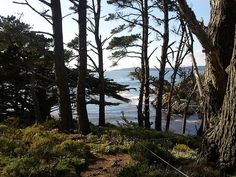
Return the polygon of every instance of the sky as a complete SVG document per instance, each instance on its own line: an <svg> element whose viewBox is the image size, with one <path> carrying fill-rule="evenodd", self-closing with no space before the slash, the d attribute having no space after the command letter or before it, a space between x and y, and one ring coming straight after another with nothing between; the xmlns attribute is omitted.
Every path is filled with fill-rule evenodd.
<svg viewBox="0 0 236 177"><path fill-rule="evenodd" d="M0 15L5 16L9 15L13 15L18 17L20 16L22 21L31 25L33 30L39 31L52 32L52 28L50 24L45 21L44 19L34 12L28 7L23 5L15 4L14 5L13 0L1 0L0 11ZM206 26L209 20L210 9L210 5L208 0L188 0L188 4L191 6L199 20L204 20ZM73 39L78 32L78 26L74 20L72 20L71 15L63 19L63 28L64 42L67 43L72 39ZM134 67L139 66L139 60L131 59L124 59L120 61L118 66L114 67L111 67L112 63L108 58L110 55L110 51L104 51L104 59L105 57L104 66L106 70L118 69L123 68ZM110 30L116 26L117 24L113 22L102 22L101 28L102 38L104 39L109 36ZM197 60L198 65L205 65L204 58L204 54L202 53L202 49L199 43L195 39L195 56ZM67 9L73 5L67 0L61 0L62 8L62 15L65 16L71 12ZM112 6L108 6L105 4L106 0L103 0L102 12L103 16L109 13L114 13L116 9ZM28 0L28 2L38 9L44 10L45 8L41 3L36 0ZM150 67L154 67L159 65L159 64L155 56L150 62ZM184 66L188 66L192 64L190 58L187 58L183 63ZM88 34L88 39L92 41L92 36ZM161 54L160 53L160 45L159 47L157 55ZM20 2L24 2L24 0L14 0Z"/></svg>

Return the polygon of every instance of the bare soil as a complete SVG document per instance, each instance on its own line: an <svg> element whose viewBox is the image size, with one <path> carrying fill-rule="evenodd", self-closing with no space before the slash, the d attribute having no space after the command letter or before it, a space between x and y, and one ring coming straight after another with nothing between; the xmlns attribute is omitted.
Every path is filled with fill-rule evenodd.
<svg viewBox="0 0 236 177"><path fill-rule="evenodd" d="M127 154L118 154L112 155L102 154L98 153L100 154L95 154L96 158L97 156L96 160L89 165L87 170L81 173L81 177L114 177L126 166L130 163L131 163L131 157Z"/></svg>

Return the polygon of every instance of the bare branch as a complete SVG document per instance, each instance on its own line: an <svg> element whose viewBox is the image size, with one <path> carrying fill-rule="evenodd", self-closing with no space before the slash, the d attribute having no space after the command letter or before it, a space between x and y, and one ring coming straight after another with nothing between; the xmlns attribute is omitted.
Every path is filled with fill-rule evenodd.
<svg viewBox="0 0 236 177"><path fill-rule="evenodd" d="M87 55L89 59L92 63L93 65L93 67L98 73L99 69L98 67L90 55ZM90 66L91 66L91 65L90 64Z"/></svg>
<svg viewBox="0 0 236 177"><path fill-rule="evenodd" d="M48 6L51 8L51 4L44 0L39 0L39 1Z"/></svg>
<svg viewBox="0 0 236 177"><path fill-rule="evenodd" d="M27 0L25 0L25 3L21 2L13 1L13 3L23 5L27 5L29 7L35 12L42 17L49 23L52 25L53 23L47 18L49 17L47 14L47 16L43 13L42 13L37 10L32 6L29 4ZM38 0L41 1L45 1L43 0Z"/></svg>
<svg viewBox="0 0 236 177"><path fill-rule="evenodd" d="M149 60L150 58L158 48L157 46L151 53L148 57Z"/></svg>
<svg viewBox="0 0 236 177"><path fill-rule="evenodd" d="M39 34L43 34L48 35L52 37L53 37L53 34L48 32L38 31L31 31Z"/></svg>

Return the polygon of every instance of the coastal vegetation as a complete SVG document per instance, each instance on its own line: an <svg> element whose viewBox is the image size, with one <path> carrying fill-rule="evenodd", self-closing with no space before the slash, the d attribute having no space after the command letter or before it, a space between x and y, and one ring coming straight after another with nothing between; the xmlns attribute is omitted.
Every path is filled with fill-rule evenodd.
<svg viewBox="0 0 236 177"><path fill-rule="evenodd" d="M60 122L56 119L52 119L42 124L25 125L17 117L7 119L0 124L1 153L0 158L0 176L8 177L33 176L37 177L42 176L88 176L97 175L108 176L112 173L120 177L131 176L182 176L179 172L173 169L152 154L151 151L185 173L197 176L216 176L220 172L211 164L206 164L196 163L197 156L201 142L200 138L188 137L168 132L161 132L151 129L147 129L139 128L135 125L125 123L119 127L108 124L102 127L90 125L92 132L87 135L78 134L77 128L70 134L59 131ZM205 166L203 170L198 170L201 166ZM99 163L103 163L101 167ZM93 170L89 169L93 166Z"/></svg>
<svg viewBox="0 0 236 177"><path fill-rule="evenodd" d="M4 17L0 15L0 176L4 177L79 176L117 176L121 177L144 176L167 176L226 177L235 175L236 171L236 118L236 40L235 36L236 2L231 0L210 0L211 13L208 26L198 20L194 12L189 6L186 0L136 0L107 0L106 7L117 7L117 12L102 15L102 0L81 1L77 0L69 0L71 4L70 12L78 17L71 17L78 23L78 34L68 44L64 44L63 35L63 19L60 0L38 0L43 7L43 11L37 9L27 0L18 0L16 4L26 6L46 20L52 27L52 33L36 31L28 24L22 22L20 17L10 16ZM122 85L105 76L104 63L105 59L103 54L105 50L110 52L110 57L116 66L122 60L127 60L133 58L139 59L140 65L129 76L139 81L139 97L137 105L137 122L128 120L123 113L120 119L124 122L115 125L108 124L105 115L106 106L116 105L120 103L107 101L106 96L125 102L130 102L129 98L124 97L119 93L133 89L126 85ZM187 114L198 113L202 123L197 134L192 137L185 134ZM198 39L204 51L206 59L205 72L199 73L194 52L194 36ZM173 133L169 131L172 114L182 114L183 127L182 131L183 135ZM99 104L98 126L90 123L87 108L88 104ZM102 39L101 21L118 24L112 29L109 37ZM150 76L150 60L156 56L158 77ZM187 72L182 69L181 64L189 56L192 61L191 71ZM151 130L150 111L150 104L156 109L154 128ZM173 72L170 81L165 79L168 64ZM167 112L165 128L163 129L163 110ZM58 109L58 117L53 117L50 113ZM88 34L93 34L94 40L88 41ZM151 102L150 97L151 93L155 95L155 100ZM70 67L71 62L76 59L76 66ZM177 77L182 78L177 83Z"/></svg>

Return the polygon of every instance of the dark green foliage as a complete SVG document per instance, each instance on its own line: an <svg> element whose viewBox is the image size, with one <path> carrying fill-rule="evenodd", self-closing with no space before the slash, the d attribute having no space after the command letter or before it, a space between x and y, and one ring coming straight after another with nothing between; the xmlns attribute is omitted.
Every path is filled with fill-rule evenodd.
<svg viewBox="0 0 236 177"><path fill-rule="evenodd" d="M34 120L34 107L32 97L32 88L34 90L39 103L40 110L42 113L42 119L50 118L50 110L52 106L56 104L56 100L55 96L56 92L54 87L54 74L52 69L53 65L53 53L50 49L52 43L52 39L46 38L42 35L39 35L31 31L29 25L22 22L12 15L11 17L0 17L0 25L1 29L0 34L0 51L1 49L0 58L0 98L1 96L0 105L0 117L5 117L11 115L22 117L29 120ZM33 88L31 80L33 72L35 75L37 83L36 86Z"/></svg>
<svg viewBox="0 0 236 177"><path fill-rule="evenodd" d="M94 70L89 70L87 71L86 80L87 80L86 85L86 97L87 103L92 104L99 104L99 101L96 96L100 94L100 91L98 85L100 85L99 76L97 73L97 70L93 71ZM123 97L118 93L120 92L128 90L128 85L122 85L115 82L114 81L114 80L108 78L104 78L105 85L105 89L104 91L106 96L112 97L118 100L125 101L123 102L127 102L130 100L128 99ZM76 87L76 85L78 77L78 69L76 68L77 69L72 69L68 70L68 73L71 87ZM78 46L79 48L78 41L78 37L75 37L72 41L67 44L69 48L78 51ZM117 105L117 103L106 102L105 104L108 105ZM74 93L73 96L73 102L76 98L76 96Z"/></svg>
<svg viewBox="0 0 236 177"><path fill-rule="evenodd" d="M126 48L132 46L134 43L135 42L139 39L140 39L140 35L138 34L133 35L135 34L127 36L116 37L112 38L112 39L109 44L107 48L108 49L124 48Z"/></svg>

